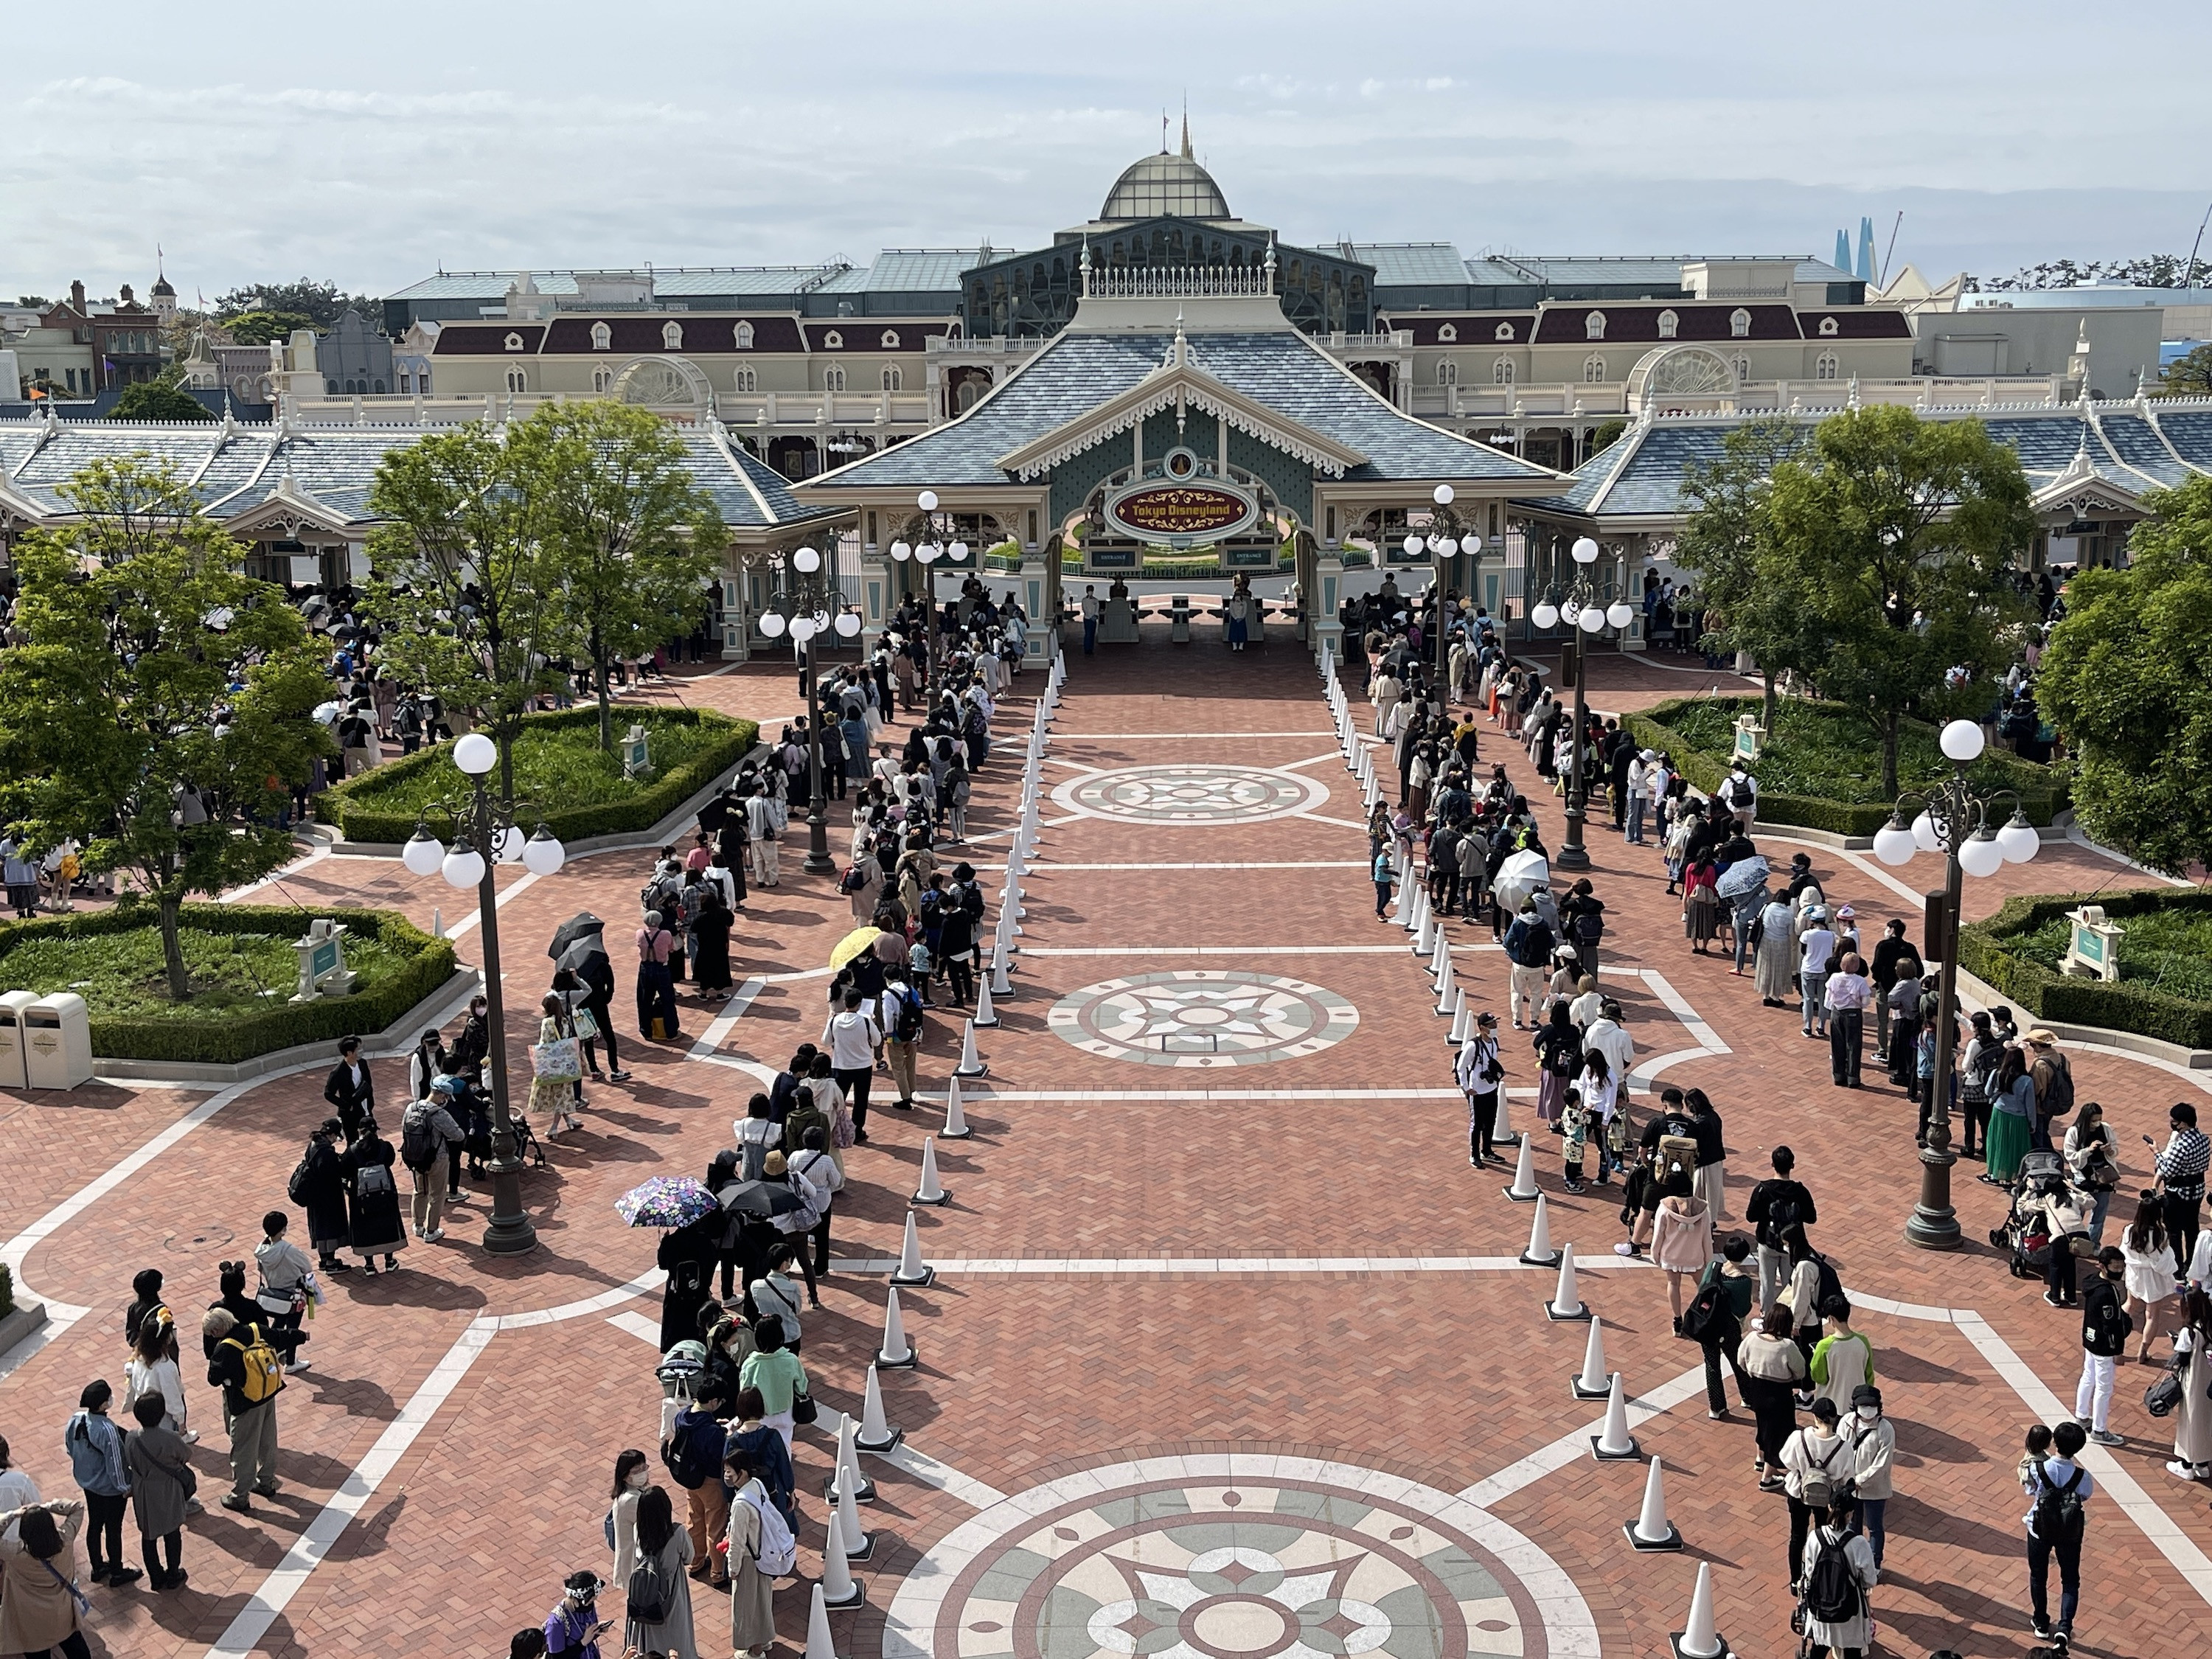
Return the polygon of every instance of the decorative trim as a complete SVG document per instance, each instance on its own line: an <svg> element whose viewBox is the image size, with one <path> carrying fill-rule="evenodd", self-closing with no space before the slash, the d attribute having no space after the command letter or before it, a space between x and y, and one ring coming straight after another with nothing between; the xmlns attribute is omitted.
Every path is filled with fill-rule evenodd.
<svg viewBox="0 0 2212 1659"><path fill-rule="evenodd" d="M1000 458L998 465L1030 483L1078 454L1127 432L1154 414L1172 407L1187 406L1207 414L1334 478L1365 462L1367 457L1298 423L1276 416L1186 362L1155 371L1146 380L1061 428Z"/></svg>

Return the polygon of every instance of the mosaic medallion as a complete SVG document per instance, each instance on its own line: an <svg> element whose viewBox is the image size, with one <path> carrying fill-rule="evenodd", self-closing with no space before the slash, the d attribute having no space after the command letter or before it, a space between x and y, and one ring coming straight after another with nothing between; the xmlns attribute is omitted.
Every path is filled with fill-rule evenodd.
<svg viewBox="0 0 2212 1659"><path fill-rule="evenodd" d="M1252 1066L1311 1054L1343 1041L1358 1024L1358 1011L1349 1000L1316 986L1285 977L1232 969L1182 969L1134 975L1097 982L1063 997L1049 1012L1048 1025L1063 1040L1100 1057L1150 1065L1188 1067Z"/></svg>
<svg viewBox="0 0 2212 1659"><path fill-rule="evenodd" d="M1286 817L1314 810L1328 799L1327 785L1299 774L1260 768L1217 764L1137 766L1090 773L1055 787L1053 799L1062 809L1092 817L1158 825L1196 827L1249 823Z"/></svg>
<svg viewBox="0 0 2212 1659"><path fill-rule="evenodd" d="M1457 1659L1462 1655L1576 1659L1598 1652L1588 1608L1571 1582L1540 1549L1486 1512L1442 1492L1373 1472L1302 1458L1212 1455L1157 1458L1077 1474L991 1506L926 1553L896 1595L885 1635L885 1659L1340 1659L1369 1654L1395 1659Z"/></svg>

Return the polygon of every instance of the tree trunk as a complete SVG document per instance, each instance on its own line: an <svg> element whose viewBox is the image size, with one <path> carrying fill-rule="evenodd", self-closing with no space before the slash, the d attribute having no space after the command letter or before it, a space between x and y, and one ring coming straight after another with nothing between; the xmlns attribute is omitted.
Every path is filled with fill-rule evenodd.
<svg viewBox="0 0 2212 1659"><path fill-rule="evenodd" d="M182 894L171 886L164 886L158 891L158 913L167 978L172 1001L181 1003L190 1000L191 994L186 964L182 953L179 933Z"/></svg>
<svg viewBox="0 0 2212 1659"><path fill-rule="evenodd" d="M499 751L501 799L511 806L515 798L513 750L517 734L514 722L501 720L495 728Z"/></svg>
<svg viewBox="0 0 2212 1659"><path fill-rule="evenodd" d="M612 754L614 747L611 722L609 665L604 656L594 656L595 688L599 718L599 738L603 753Z"/></svg>
<svg viewBox="0 0 2212 1659"><path fill-rule="evenodd" d="M1882 720L1882 785L1884 796L1893 801L1899 793L1899 753L1901 718L1895 711L1885 714Z"/></svg>
<svg viewBox="0 0 2212 1659"><path fill-rule="evenodd" d="M1770 742L1774 735L1778 707L1778 692L1777 677L1773 671L1762 668L1761 672L1764 686L1764 696L1762 720Z"/></svg>

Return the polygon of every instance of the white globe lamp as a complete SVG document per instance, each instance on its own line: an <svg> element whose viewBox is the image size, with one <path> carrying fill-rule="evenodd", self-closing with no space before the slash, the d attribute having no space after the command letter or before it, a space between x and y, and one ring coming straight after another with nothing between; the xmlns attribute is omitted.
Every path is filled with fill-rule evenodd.
<svg viewBox="0 0 2212 1659"><path fill-rule="evenodd" d="M1408 533L1404 538L1402 544L1403 550L1408 556L1419 556L1424 550L1424 541L1422 537L1416 533Z"/></svg>
<svg viewBox="0 0 2212 1659"><path fill-rule="evenodd" d="M819 569L822 562L820 553L810 545L798 549L793 556L793 562L797 570L804 574L811 574Z"/></svg>
<svg viewBox="0 0 2212 1659"><path fill-rule="evenodd" d="M419 877L427 877L438 870L445 855L444 845L419 826L416 831L403 848L403 863L410 872Z"/></svg>
<svg viewBox="0 0 2212 1659"><path fill-rule="evenodd" d="M963 541L955 540L948 549L950 556L956 562L963 562L968 558L969 552L969 545Z"/></svg>
<svg viewBox="0 0 2212 1659"><path fill-rule="evenodd" d="M497 837L495 851L496 862L509 864L520 860L523 855L526 838L519 826L508 825Z"/></svg>
<svg viewBox="0 0 2212 1659"><path fill-rule="evenodd" d="M1455 556L1459 550L1459 544L1455 538L1447 536L1439 539L1436 545L1436 551L1440 557L1449 558Z"/></svg>
<svg viewBox="0 0 2212 1659"><path fill-rule="evenodd" d="M1455 499L1455 492L1453 487L1447 483L1439 483L1432 492L1432 499L1437 506L1448 506Z"/></svg>
<svg viewBox="0 0 2212 1659"><path fill-rule="evenodd" d="M1912 832L1893 817L1875 834L1872 848L1877 859L1885 865L1898 867L1909 863L1918 849Z"/></svg>
<svg viewBox="0 0 2212 1659"><path fill-rule="evenodd" d="M1600 550L1594 539L1585 537L1576 539L1571 549L1571 556L1576 562L1586 565L1595 562L1599 556Z"/></svg>
<svg viewBox="0 0 2212 1659"><path fill-rule="evenodd" d="M1911 834L1917 850L1933 853L1942 849L1942 839L1929 812L1923 810L1911 823Z"/></svg>
<svg viewBox="0 0 2212 1659"><path fill-rule="evenodd" d="M861 617L855 612L846 611L838 612L835 619L835 628L837 634L848 638L859 634L862 627Z"/></svg>
<svg viewBox="0 0 2212 1659"><path fill-rule="evenodd" d="M912 556L913 550L906 541L901 539L894 541L890 549L890 556L895 561L902 562L908 561Z"/></svg>
<svg viewBox="0 0 2212 1659"><path fill-rule="evenodd" d="M790 634L796 641L804 644L811 640L816 631L814 621L811 617L799 617L792 619L789 624Z"/></svg>
<svg viewBox="0 0 2212 1659"><path fill-rule="evenodd" d="M781 613L772 611L763 613L759 619L759 628L763 635L771 639L779 638L787 631L787 621Z"/></svg>
<svg viewBox="0 0 2212 1659"><path fill-rule="evenodd" d="M917 497L917 505L920 510L926 513L934 512L939 507L939 498L935 491L926 489L920 492Z"/></svg>
<svg viewBox="0 0 2212 1659"><path fill-rule="evenodd" d="M2040 844L2040 837L2021 812L2016 810L2012 818L1996 835L1996 842L2006 861L2017 864L2028 862L2035 857Z"/></svg>
<svg viewBox="0 0 2212 1659"><path fill-rule="evenodd" d="M464 773L471 776L481 776L489 772L497 763L498 754L496 746L489 738L480 732L470 732L461 737L455 744L453 757L455 764Z"/></svg>
<svg viewBox="0 0 2212 1659"><path fill-rule="evenodd" d="M1606 624L1606 617L1604 611L1593 605L1583 608L1577 618L1577 624L1585 634L1595 635L1602 631Z"/></svg>
<svg viewBox="0 0 2212 1659"><path fill-rule="evenodd" d="M1994 874L2005 862L2004 855L1994 834L1985 827L1966 840L1959 850L1960 866L1966 873L1978 878Z"/></svg>
<svg viewBox="0 0 2212 1659"><path fill-rule="evenodd" d="M1625 601L1617 600L1607 608L1606 614L1607 619L1610 625L1618 629L1626 629L1631 625L1635 615L1634 609Z"/></svg>
<svg viewBox="0 0 2212 1659"><path fill-rule="evenodd" d="M1547 601L1537 603L1531 610L1530 619L1533 625L1541 630L1549 630L1559 622L1559 608Z"/></svg>
<svg viewBox="0 0 2212 1659"><path fill-rule="evenodd" d="M1979 757L1985 745L1984 735L1979 723L1960 718L1947 723L1942 730L1939 739L1942 752L1948 758L1959 764L1969 763Z"/></svg>
<svg viewBox="0 0 2212 1659"><path fill-rule="evenodd" d="M465 890L477 885L486 872L483 859L472 848L457 842L443 858L441 868L442 878L453 888Z"/></svg>
<svg viewBox="0 0 2212 1659"><path fill-rule="evenodd" d="M565 848L542 824L526 842L521 857L526 867L535 875L550 876L559 872L565 861Z"/></svg>

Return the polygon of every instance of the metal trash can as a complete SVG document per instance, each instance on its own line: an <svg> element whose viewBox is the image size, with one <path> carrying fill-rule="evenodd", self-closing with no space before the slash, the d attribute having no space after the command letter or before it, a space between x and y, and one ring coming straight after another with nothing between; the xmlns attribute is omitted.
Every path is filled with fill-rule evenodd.
<svg viewBox="0 0 2212 1659"><path fill-rule="evenodd" d="M1193 610L1190 599L1187 595L1176 595L1171 598L1170 615L1171 642L1189 642L1191 639L1191 622Z"/></svg>
<svg viewBox="0 0 2212 1659"><path fill-rule="evenodd" d="M16 991L0 994L0 1088L22 1089L27 1085L21 1022L21 1010L39 1000L36 992Z"/></svg>
<svg viewBox="0 0 2212 1659"><path fill-rule="evenodd" d="M33 1000L20 1012L27 1085L32 1088L68 1090L92 1079L94 1069L88 1010L84 1000L75 993L64 992Z"/></svg>

